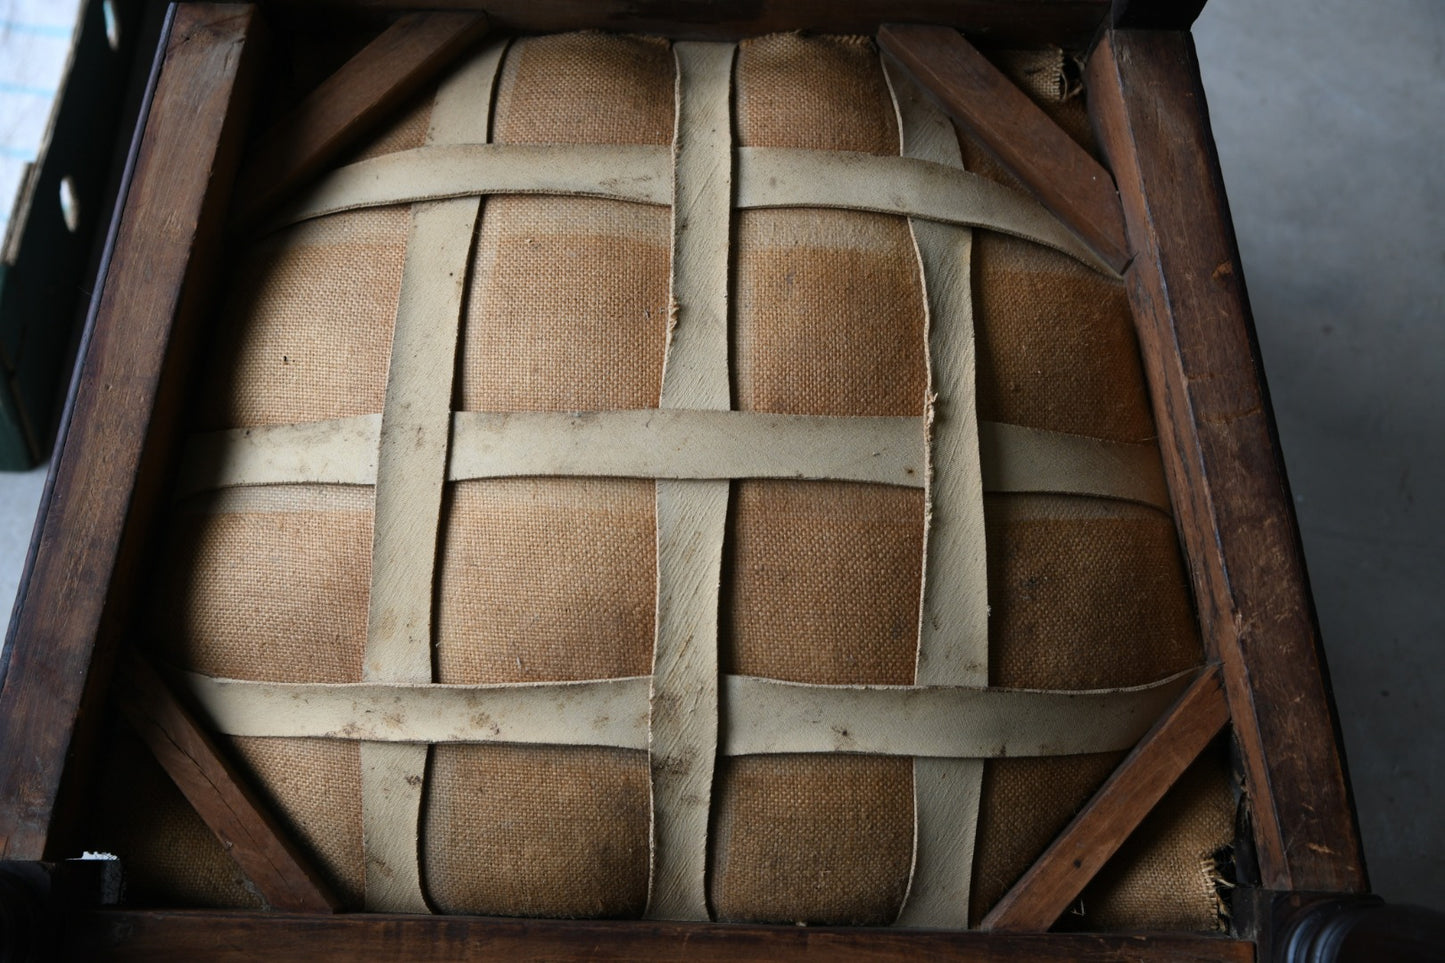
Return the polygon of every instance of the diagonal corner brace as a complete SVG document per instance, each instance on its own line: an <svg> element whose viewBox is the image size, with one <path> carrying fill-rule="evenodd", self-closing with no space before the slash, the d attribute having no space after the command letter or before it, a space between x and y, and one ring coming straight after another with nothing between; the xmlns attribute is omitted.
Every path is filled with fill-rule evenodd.
<svg viewBox="0 0 1445 963"><path fill-rule="evenodd" d="M1229 721L1220 666L1208 665L1135 748L1049 848L980 923L980 929L1007 931L1047 931Z"/></svg>
<svg viewBox="0 0 1445 963"><path fill-rule="evenodd" d="M1111 175L961 35L953 28L889 23L879 28L879 46L910 72L919 85L1029 189L1032 194L1114 270L1123 273L1130 260L1119 199Z"/></svg>

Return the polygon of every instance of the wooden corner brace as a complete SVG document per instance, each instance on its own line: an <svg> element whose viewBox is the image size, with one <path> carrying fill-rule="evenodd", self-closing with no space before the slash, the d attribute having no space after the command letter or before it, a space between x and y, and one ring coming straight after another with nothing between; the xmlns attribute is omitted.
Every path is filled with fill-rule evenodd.
<svg viewBox="0 0 1445 963"><path fill-rule="evenodd" d="M878 30L878 41L883 50L904 66L952 119L961 124L1075 234L1116 271L1123 272L1130 260L1119 199L1111 175L953 28L889 23Z"/></svg>
<svg viewBox="0 0 1445 963"><path fill-rule="evenodd" d="M341 907L338 900L216 748L213 742L142 655L129 650L121 655L112 692L118 708L266 902L278 911L299 913L332 913Z"/></svg>
<svg viewBox="0 0 1445 963"><path fill-rule="evenodd" d="M1050 847L980 923L981 929L1009 931L1047 931L1229 720L1220 668L1208 667L1142 740Z"/></svg>
<svg viewBox="0 0 1445 963"><path fill-rule="evenodd" d="M239 176L236 191L236 221L243 226L252 225L295 189L374 128L423 84L445 70L465 50L487 31L488 18L480 12L406 13L347 62L257 140Z"/></svg>

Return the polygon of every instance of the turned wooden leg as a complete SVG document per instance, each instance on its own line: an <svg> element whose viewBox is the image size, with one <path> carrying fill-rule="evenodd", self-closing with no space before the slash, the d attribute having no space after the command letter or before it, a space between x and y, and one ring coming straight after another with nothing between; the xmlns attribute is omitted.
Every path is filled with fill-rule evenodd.
<svg viewBox="0 0 1445 963"><path fill-rule="evenodd" d="M1445 914L1418 907L1386 904L1376 896L1332 896L1304 901L1297 897L1285 897L1276 913L1278 925L1273 943L1275 963L1369 963L1386 960L1407 963L1445 960Z"/></svg>

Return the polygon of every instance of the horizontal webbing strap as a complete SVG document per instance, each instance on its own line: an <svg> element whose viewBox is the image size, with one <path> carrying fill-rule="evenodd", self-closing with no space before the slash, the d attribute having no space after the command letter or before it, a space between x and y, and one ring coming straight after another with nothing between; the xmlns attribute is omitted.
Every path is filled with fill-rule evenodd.
<svg viewBox="0 0 1445 963"><path fill-rule="evenodd" d="M177 488L180 495L239 486L282 484L330 484L375 485L377 473L377 460L382 416L378 413L333 420L206 432L191 436L184 449Z"/></svg>
<svg viewBox="0 0 1445 963"><path fill-rule="evenodd" d="M640 749L647 747L649 676L568 682L479 685L355 683L271 683L217 678L186 672L178 674L219 733L246 736L330 738L388 742L588 745Z"/></svg>
<svg viewBox="0 0 1445 963"><path fill-rule="evenodd" d="M453 413L450 479L557 476L711 479L754 477L844 480L921 487L925 449L924 421L917 417L832 417L683 409L646 409L593 412ZM334 421L222 431L194 436L186 451L181 484L181 494L230 486L293 483L373 484L380 419L368 415Z"/></svg>
<svg viewBox="0 0 1445 963"><path fill-rule="evenodd" d="M1148 505L1169 513L1171 509L1168 489L1157 447L1153 443L1131 444L994 422L979 422L979 442L985 491L1077 494L1113 498Z"/></svg>
<svg viewBox="0 0 1445 963"><path fill-rule="evenodd" d="M465 196L500 194L543 194L591 196L663 206L672 204L671 147L638 145L544 145L476 144L426 146L369 159L339 168L278 217L271 228L342 211ZM761 147L735 148L735 206L740 209L807 207L837 208L898 215L1001 232L1052 247L1104 273L1115 273L1033 198L962 169L916 158L847 152Z"/></svg>
<svg viewBox="0 0 1445 963"><path fill-rule="evenodd" d="M1051 691L959 686L821 686L735 676L726 678L725 694L731 708L722 752L727 755L836 752L902 755L939 758L985 758L1068 755L1112 751L1131 747L1172 703L1194 676L1192 670L1146 686L1108 690Z"/></svg>
<svg viewBox="0 0 1445 963"><path fill-rule="evenodd" d="M983 758L1066 755L1123 750L1133 745L1190 682L1192 670L1145 686L1105 690L1058 691L942 686L848 686L800 684L745 676L723 676L724 721L720 751L728 756L791 753L859 753L946 758ZM335 738L386 742L550 744L647 749L649 677L563 682L490 685L274 683L214 678L193 673L178 676L219 733L241 736Z"/></svg>
<svg viewBox="0 0 1445 963"><path fill-rule="evenodd" d="M963 169L916 158L845 152L751 147L738 149L738 208L824 207L903 215L935 222L988 229L1043 244L1109 275L1116 273L1035 199Z"/></svg>
<svg viewBox="0 0 1445 963"><path fill-rule="evenodd" d="M921 417L829 417L708 410L662 409L563 414L522 412L508 414L458 413L453 417L457 452L452 464L453 478L583 475L681 479L778 478L846 480L908 486L921 486L926 441Z"/></svg>
<svg viewBox="0 0 1445 963"><path fill-rule="evenodd" d="M594 412L453 413L448 480L529 476L621 477L694 479L785 478L871 482L920 488L925 454L924 420L917 417L841 417L679 409ZM193 436L185 453L179 490L182 495L227 487L284 484L374 484L380 416L366 415L330 421L223 431ZM1127 444L981 421L979 428L986 491L1080 494L1142 502L1168 511L1169 503L1155 446Z"/></svg>
<svg viewBox="0 0 1445 963"><path fill-rule="evenodd" d="M540 194L592 196L666 206L672 203L671 148L639 145L567 145L471 144L467 145L431 145L384 155L344 166L322 179L311 191L277 217L271 228L343 211L437 199L494 194Z"/></svg>

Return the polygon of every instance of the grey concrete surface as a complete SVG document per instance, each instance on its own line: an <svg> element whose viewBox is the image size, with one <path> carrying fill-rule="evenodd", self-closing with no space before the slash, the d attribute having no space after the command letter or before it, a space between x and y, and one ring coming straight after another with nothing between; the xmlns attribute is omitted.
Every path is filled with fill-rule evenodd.
<svg viewBox="0 0 1445 963"><path fill-rule="evenodd" d="M8 622L15 597L45 480L46 468L42 467L29 472L15 473L0 472L0 618Z"/></svg>
<svg viewBox="0 0 1445 963"><path fill-rule="evenodd" d="M1295 499L1340 715L1373 886L1388 899L1445 909L1445 500L1445 97L1445 5L1435 0L1209 0L1194 33L1274 406Z"/></svg>

